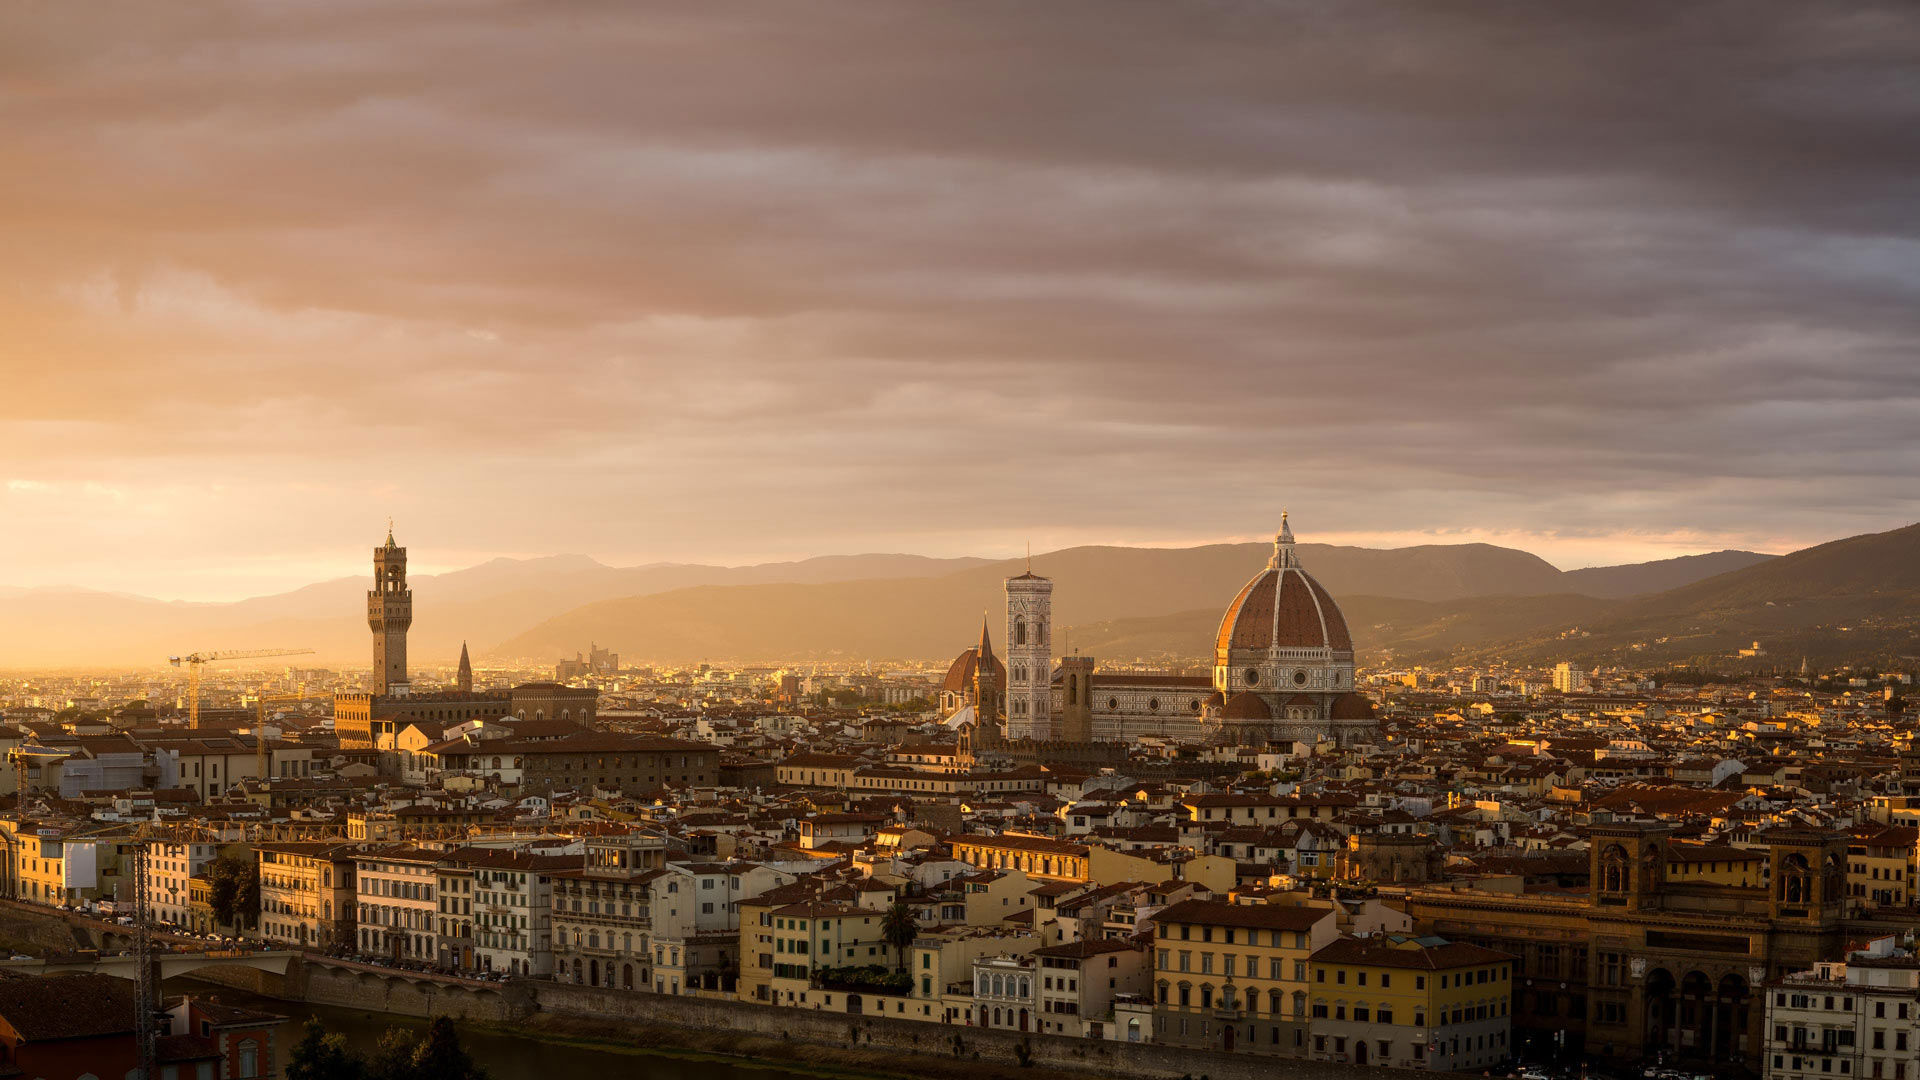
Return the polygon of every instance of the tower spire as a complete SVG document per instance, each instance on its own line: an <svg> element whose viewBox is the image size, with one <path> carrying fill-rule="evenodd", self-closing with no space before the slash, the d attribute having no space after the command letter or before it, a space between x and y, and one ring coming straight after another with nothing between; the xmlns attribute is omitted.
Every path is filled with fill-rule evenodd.
<svg viewBox="0 0 1920 1080"><path fill-rule="evenodd" d="M471 693L473 677L468 650L467 643L463 640L458 666L457 683L458 690L463 693Z"/></svg>
<svg viewBox="0 0 1920 1080"><path fill-rule="evenodd" d="M389 529L386 541L386 547L390 549L397 546L395 541L393 520L390 516L389 521Z"/></svg>
<svg viewBox="0 0 1920 1080"><path fill-rule="evenodd" d="M983 611L983 624L977 654L978 660L984 664L985 659L992 655L989 632L990 618L990 613Z"/></svg>
<svg viewBox="0 0 1920 1080"><path fill-rule="evenodd" d="M1295 540L1290 528L1287 511L1283 509L1281 527L1274 541L1274 552L1269 564L1270 568L1281 568L1299 566L1294 550Z"/></svg>

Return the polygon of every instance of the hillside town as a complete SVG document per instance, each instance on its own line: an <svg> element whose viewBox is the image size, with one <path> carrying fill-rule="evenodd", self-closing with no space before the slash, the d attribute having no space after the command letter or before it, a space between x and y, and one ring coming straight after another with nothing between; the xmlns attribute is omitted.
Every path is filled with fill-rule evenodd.
<svg viewBox="0 0 1920 1080"><path fill-rule="evenodd" d="M1901 673L1809 672L1717 683L1654 672L1509 669L1359 672L1338 604L1305 572L1284 524L1272 557L1225 610L1211 671L1157 671L1051 652L1049 582L1031 571L1007 582L1008 618L929 671L632 670L599 646L551 670L413 672L406 664L406 551L387 538L368 600L377 661L371 686L321 669L196 676L189 701L167 675L43 676L0 683L9 767L0 779L0 891L13 904L152 927L172 940L294 952L325 964L466 982L548 981L623 995L711 999L1026 1035L1434 1071L1640 1069L1899 1080L1920 1076L1920 959L1914 941L1920 826L1920 755ZM20 1027L7 997L0 977L0 1020Z"/></svg>

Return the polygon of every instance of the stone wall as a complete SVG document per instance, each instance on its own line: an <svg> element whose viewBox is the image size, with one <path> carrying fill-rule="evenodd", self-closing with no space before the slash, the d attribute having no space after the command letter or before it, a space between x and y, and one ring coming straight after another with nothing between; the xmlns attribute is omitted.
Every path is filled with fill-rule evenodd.
<svg viewBox="0 0 1920 1080"><path fill-rule="evenodd" d="M389 971L368 966L307 958L297 979L291 970L281 996L321 1004L419 1017L449 1015L457 1018L502 1023L524 1018L531 1010L528 991L521 984L501 984Z"/></svg>
<svg viewBox="0 0 1920 1080"><path fill-rule="evenodd" d="M1164 1046L1013 1033L969 1027L727 1001L539 982L529 984L534 1008L555 1014L709 1030L732 1031L823 1045L880 1049L901 1053L964 1058L1002 1064L1019 1064L1019 1046L1027 1046L1032 1064L1147 1080L1204 1076L1211 1080L1382 1080L1410 1075L1405 1071L1262 1056L1190 1050Z"/></svg>

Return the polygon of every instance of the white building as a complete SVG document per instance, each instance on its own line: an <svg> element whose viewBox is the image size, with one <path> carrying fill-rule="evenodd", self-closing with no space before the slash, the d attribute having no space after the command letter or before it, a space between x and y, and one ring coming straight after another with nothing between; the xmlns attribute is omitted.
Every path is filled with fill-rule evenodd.
<svg viewBox="0 0 1920 1080"><path fill-rule="evenodd" d="M1039 977L1035 959L1029 955L1002 955L978 958L973 965L975 1025L1001 1030L1034 1031L1039 1003L1038 993Z"/></svg>
<svg viewBox="0 0 1920 1080"><path fill-rule="evenodd" d="M1569 694L1584 691L1587 687L1587 673L1578 665L1568 662L1562 662L1555 666L1552 682L1553 688L1559 692Z"/></svg>
<svg viewBox="0 0 1920 1080"><path fill-rule="evenodd" d="M1848 961L1818 964L1813 971L1795 973L1765 988L1765 1067L1767 1080L1834 1080L1840 1076L1868 1080L1913 1080L1920 1077L1920 957L1894 954L1889 938L1876 941L1866 953L1856 953Z"/></svg>
<svg viewBox="0 0 1920 1080"><path fill-rule="evenodd" d="M179 926L188 926L189 879L197 875L218 856L217 845L210 843L171 841L156 841L148 848L148 904L153 918Z"/></svg>
<svg viewBox="0 0 1920 1080"><path fill-rule="evenodd" d="M361 952L393 958L431 962L436 959L436 866L441 854L406 845L379 849L355 856L355 877L359 948Z"/></svg>

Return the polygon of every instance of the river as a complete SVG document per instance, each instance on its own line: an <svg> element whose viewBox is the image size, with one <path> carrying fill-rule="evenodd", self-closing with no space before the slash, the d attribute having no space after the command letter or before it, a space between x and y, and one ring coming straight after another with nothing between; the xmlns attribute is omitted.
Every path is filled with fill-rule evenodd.
<svg viewBox="0 0 1920 1080"><path fill-rule="evenodd" d="M686 1058L654 1053L640 1054L542 1042L528 1037L460 1025L461 1043L493 1080L571 1080L575 1078L644 1075L649 1080L818 1080L818 1075L707 1058ZM181 978L166 980L162 991L168 996L185 993L218 997L221 1003L264 1010L291 1017L277 1041L276 1075L283 1075L291 1046L300 1039L307 1017L318 1017L329 1031L346 1035L351 1047L366 1054L386 1031L397 1026L420 1032L428 1025L425 1020L372 1012L261 997L238 989Z"/></svg>

